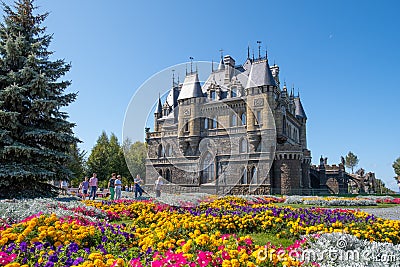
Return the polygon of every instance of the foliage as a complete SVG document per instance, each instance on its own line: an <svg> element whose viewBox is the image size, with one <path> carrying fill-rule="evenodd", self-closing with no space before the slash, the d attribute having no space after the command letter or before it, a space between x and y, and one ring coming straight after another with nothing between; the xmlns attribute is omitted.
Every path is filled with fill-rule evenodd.
<svg viewBox="0 0 400 267"><path fill-rule="evenodd" d="M103 131L92 150L87 162L88 170L88 174L90 175L95 172L99 180L100 187L106 187L109 179L112 173L120 174L123 178L123 184L127 184L128 180L132 180L129 170L126 164L124 155L123 150L119 143L118 139L114 133L111 133L110 138L107 136L106 132Z"/></svg>
<svg viewBox="0 0 400 267"><path fill-rule="evenodd" d="M123 149L125 156L126 162L130 172L135 178L138 173L141 177L145 177L146 172L145 167L145 162L147 155L147 146L145 143L138 141L132 144L132 142L128 139L126 139L123 144Z"/></svg>
<svg viewBox="0 0 400 267"><path fill-rule="evenodd" d="M82 180L86 173L86 159L85 159L87 152L83 150L82 152L75 142L74 144L70 145L70 155L72 159L68 166L70 170L71 170L73 174L71 178L70 177L71 184L72 186L77 187Z"/></svg>
<svg viewBox="0 0 400 267"><path fill-rule="evenodd" d="M354 167L358 165L359 161L359 160L355 154L350 151L349 151L347 155L346 156L345 160L345 164L347 168L351 168L352 172L353 173L354 173L353 171Z"/></svg>
<svg viewBox="0 0 400 267"><path fill-rule="evenodd" d="M69 122L67 113L61 110L76 99L77 93L64 93L65 89L70 85L71 81L59 81L72 67L63 60L51 60L52 53L48 48L52 40L52 35L45 33L46 28L41 25L49 14L47 13L36 15L32 13L37 8L33 6L33 0L17 0L13 7L3 4L4 14L3 21L0 26L0 167L0 197L8 197L21 196L21 192L25 193L30 197L37 195L50 194L52 189L45 182L54 178L71 177L71 170L67 167L71 159L68 153L71 145L78 141L74 136L72 130L74 124Z"/></svg>
<svg viewBox="0 0 400 267"><path fill-rule="evenodd" d="M400 157L398 158L394 161L394 162L392 166L396 175L395 179L399 182L397 183L400 183Z"/></svg>

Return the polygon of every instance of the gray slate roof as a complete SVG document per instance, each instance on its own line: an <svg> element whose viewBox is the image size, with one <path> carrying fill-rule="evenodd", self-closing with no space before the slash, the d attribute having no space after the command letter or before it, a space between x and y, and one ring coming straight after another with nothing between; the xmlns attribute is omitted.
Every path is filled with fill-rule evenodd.
<svg viewBox="0 0 400 267"><path fill-rule="evenodd" d="M301 102L300 97L296 97L294 98L295 108L295 115L296 117L305 118L307 119L307 117Z"/></svg>
<svg viewBox="0 0 400 267"><path fill-rule="evenodd" d="M202 97L203 95L202 89L199 81L198 74L196 73L191 73L186 76L182 87L179 95L178 100L188 99L191 98L198 97Z"/></svg>
<svg viewBox="0 0 400 267"><path fill-rule="evenodd" d="M273 77L267 60L263 59L259 60L256 60L251 66L249 77L248 81L247 82L246 88L256 87L258 86L269 85L276 86L275 80Z"/></svg>

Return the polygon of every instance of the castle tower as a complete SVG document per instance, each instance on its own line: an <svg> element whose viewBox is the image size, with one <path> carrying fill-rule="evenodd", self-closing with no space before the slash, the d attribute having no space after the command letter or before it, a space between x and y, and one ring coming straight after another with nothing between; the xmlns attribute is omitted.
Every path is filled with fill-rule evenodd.
<svg viewBox="0 0 400 267"><path fill-rule="evenodd" d="M199 80L197 72L189 72L186 76L177 100L179 105L178 118L178 131L179 145L181 149L185 155L196 155L200 138L200 129L201 125L200 112L200 107L204 100L203 94Z"/></svg>

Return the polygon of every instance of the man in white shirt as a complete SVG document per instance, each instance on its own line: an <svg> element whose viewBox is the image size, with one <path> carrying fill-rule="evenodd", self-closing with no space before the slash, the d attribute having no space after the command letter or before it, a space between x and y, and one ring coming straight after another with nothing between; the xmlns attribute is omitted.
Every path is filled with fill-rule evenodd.
<svg viewBox="0 0 400 267"><path fill-rule="evenodd" d="M115 185L115 195L116 193L115 199L117 200L121 199L122 193L122 188L121 175L117 175L117 178L114 183Z"/></svg>

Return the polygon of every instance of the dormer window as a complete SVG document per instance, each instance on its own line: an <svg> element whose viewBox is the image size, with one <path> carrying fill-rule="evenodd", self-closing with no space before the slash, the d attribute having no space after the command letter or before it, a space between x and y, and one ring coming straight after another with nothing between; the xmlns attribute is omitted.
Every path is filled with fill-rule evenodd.
<svg viewBox="0 0 400 267"><path fill-rule="evenodd" d="M232 87L231 90L231 97L237 97L237 87Z"/></svg>
<svg viewBox="0 0 400 267"><path fill-rule="evenodd" d="M211 92L210 90L210 99L212 100L216 100L216 93L213 89Z"/></svg>

